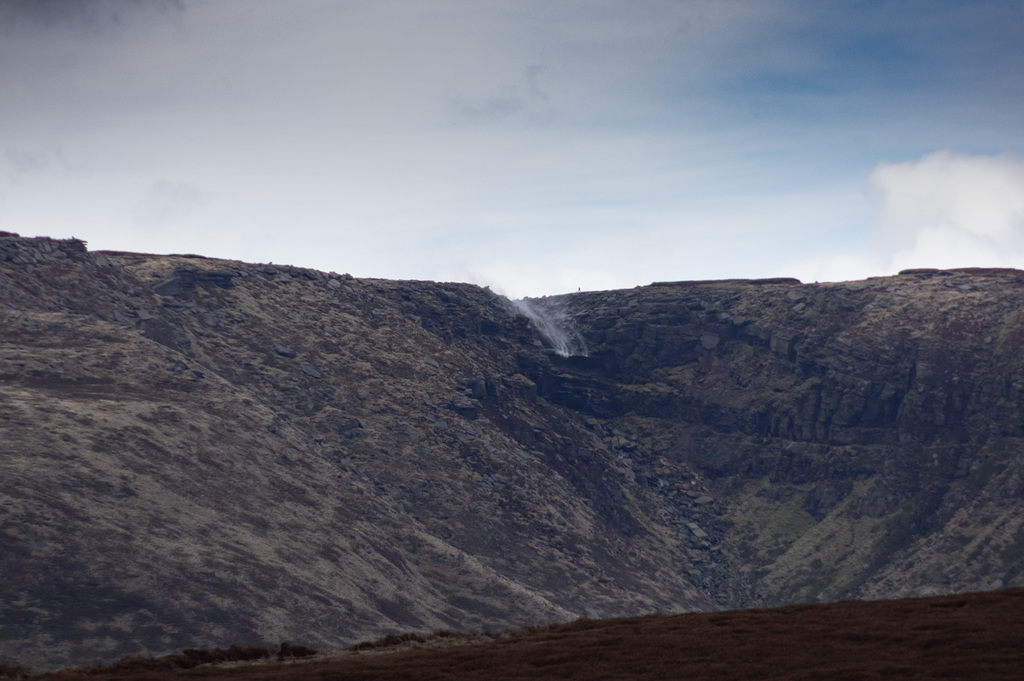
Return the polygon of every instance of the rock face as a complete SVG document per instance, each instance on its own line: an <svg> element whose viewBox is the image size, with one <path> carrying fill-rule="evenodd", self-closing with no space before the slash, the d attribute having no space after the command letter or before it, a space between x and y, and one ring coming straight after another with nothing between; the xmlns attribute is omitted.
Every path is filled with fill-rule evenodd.
<svg viewBox="0 0 1024 681"><path fill-rule="evenodd" d="M551 358L550 365L528 373L541 387L539 395L615 425L640 445L629 455L638 478L684 512L702 502L718 510L708 527L725 558L695 580L721 603L737 607L844 598L924 595L997 587L1024 582L1024 534L1022 458L1024 439L1024 271L975 269L947 271L916 270L863 282L811 285L785 280L662 283L631 291L579 294L535 301L571 319L587 341L589 357ZM711 494L700 498L677 478L679 469L700 477Z"/></svg>
<svg viewBox="0 0 1024 681"><path fill-rule="evenodd" d="M303 269L180 256L88 252L83 243L0 235L0 662L49 667L150 652L284 640L327 648L402 630L493 628L555 620L863 597L918 595L1024 584L1024 481L1021 471L1024 273L1008 270L917 271L856 283L803 285L795 280L684 282L513 303L471 285L367 280Z"/></svg>

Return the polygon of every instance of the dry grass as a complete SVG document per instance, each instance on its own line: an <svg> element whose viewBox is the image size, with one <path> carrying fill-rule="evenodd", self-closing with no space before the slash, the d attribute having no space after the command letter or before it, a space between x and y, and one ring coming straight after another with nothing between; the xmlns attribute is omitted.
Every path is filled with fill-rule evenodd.
<svg viewBox="0 0 1024 681"><path fill-rule="evenodd" d="M440 648L424 645L381 655L347 652L306 662L225 667L214 665L186 669L89 669L90 680L225 679L294 680L421 680L586 679L590 681L630 679L744 680L755 679L983 679L993 681L1024 678L1024 589L994 592L916 599L789 606L784 608L600 620L581 620L568 624L519 630L493 637L488 644ZM68 670L36 678L57 680L80 678L83 670ZM417 643L412 637L397 637L381 645Z"/></svg>

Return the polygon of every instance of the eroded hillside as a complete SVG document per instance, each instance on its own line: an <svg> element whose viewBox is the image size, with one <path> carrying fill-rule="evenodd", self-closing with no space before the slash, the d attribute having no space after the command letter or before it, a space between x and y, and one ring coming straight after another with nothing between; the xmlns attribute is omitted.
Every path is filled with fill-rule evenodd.
<svg viewBox="0 0 1024 681"><path fill-rule="evenodd" d="M1019 585L1024 557L1021 471L1024 274L1011 270L923 272L847 284L801 285L794 280L677 283L534 300L531 307L586 344L588 355L561 357L517 308L488 290L469 285L365 280L297 268L180 256L88 252L82 242L0 237L0 660L40 667L86 663L137 653L290 640L327 648L400 630L496 628L555 620L833 599L934 593Z"/></svg>
<svg viewBox="0 0 1024 681"><path fill-rule="evenodd" d="M600 417L641 445L629 453L636 476L686 511L693 495L675 480L676 467L694 471L706 482L717 514L705 530L714 534L725 559L714 564L693 554L701 583L722 602L735 606L849 598L925 595L998 587L1024 582L1024 550L1022 454L1024 450L1024 274L1016 270L917 270L861 282L803 285L794 280L700 282L663 284L627 291L579 294L537 301L572 319L589 348L589 357L552 358L556 371L537 371L543 394L553 401Z"/></svg>
<svg viewBox="0 0 1024 681"><path fill-rule="evenodd" d="M2 317L0 355L0 544L0 648L5 658L35 667L114 658L133 652L292 639L324 648L406 629L489 628L578 617L714 607L711 598L689 583L684 542L661 524L671 507L615 464L598 427L537 397L535 385L517 369L520 353L544 354L526 319L490 291L467 285L362 280L301 269L182 257L87 252L80 242L0 237Z"/></svg>

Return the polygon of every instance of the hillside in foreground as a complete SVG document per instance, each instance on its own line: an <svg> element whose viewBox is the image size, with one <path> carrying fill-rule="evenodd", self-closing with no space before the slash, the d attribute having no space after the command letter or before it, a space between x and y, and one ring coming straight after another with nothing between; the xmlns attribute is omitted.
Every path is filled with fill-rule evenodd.
<svg viewBox="0 0 1024 681"><path fill-rule="evenodd" d="M1024 586L1024 273L1016 270L916 270L861 282L803 284L793 279L663 283L621 291L589 292L514 303L484 288L463 284L365 279L286 266L175 256L89 251L82 241L0 235L0 662L49 669L180 650L293 641L326 650L403 631L482 630L597 618L963 592Z"/></svg>
<svg viewBox="0 0 1024 681"><path fill-rule="evenodd" d="M195 679L288 681L301 679L479 681L542 679L717 681L761 679L794 680L946 679L1019 680L1024 674L1024 589L904 600L801 605L778 608L603 620L584 620L484 637L469 637L440 648L416 643L391 651L334 653L308 661L197 668L186 672L146 670L144 660L102 669L70 671L43 677L47 679L86 678L101 681L129 679L174 680Z"/></svg>

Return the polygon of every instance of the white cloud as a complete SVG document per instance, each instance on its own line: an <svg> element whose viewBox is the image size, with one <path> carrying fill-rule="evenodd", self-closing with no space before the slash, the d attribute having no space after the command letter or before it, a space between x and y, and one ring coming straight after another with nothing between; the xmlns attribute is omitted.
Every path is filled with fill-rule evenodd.
<svg viewBox="0 0 1024 681"><path fill-rule="evenodd" d="M1007 258L1019 258L1024 252L1024 161L1007 156L964 156L940 150L915 162L878 166L869 180L870 188L882 198L882 209L874 226L873 237L877 248L892 255L895 260L920 260L924 259L953 260L968 254L992 262L1005 262Z"/></svg>
<svg viewBox="0 0 1024 681"><path fill-rule="evenodd" d="M790 267L788 271L805 280L846 280L893 273L910 268L1001 267L1024 268L1024 160L1009 156L974 156L938 151L915 161L893 164L880 164L868 179L869 194L878 201L878 210L871 226L869 242L865 250L819 256Z"/></svg>

